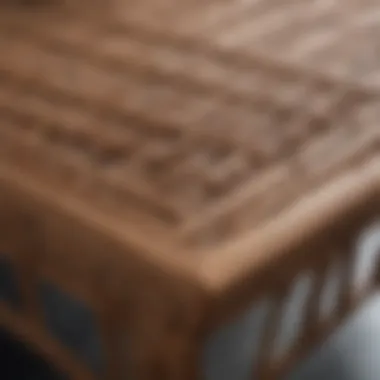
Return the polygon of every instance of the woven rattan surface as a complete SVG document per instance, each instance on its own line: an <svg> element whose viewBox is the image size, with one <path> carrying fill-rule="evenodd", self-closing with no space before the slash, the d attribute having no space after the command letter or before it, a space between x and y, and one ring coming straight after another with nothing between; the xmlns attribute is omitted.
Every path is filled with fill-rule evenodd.
<svg viewBox="0 0 380 380"><path fill-rule="evenodd" d="M380 5L375 0L126 0L64 1L56 0L0 1L0 278L0 324L40 351L44 357L69 374L73 380L122 378L187 380L227 378L230 364L233 377L280 379L311 349L317 346L379 286L378 246L365 247L366 228L378 220L380 181L379 27ZM264 301L268 307L259 328L255 309ZM294 324L299 327L294 339L283 347L283 339ZM324 315L325 297L332 295L331 310ZM371 273L361 281L361 269L371 267ZM256 344L253 340L252 331L260 333Z"/></svg>
<svg viewBox="0 0 380 380"><path fill-rule="evenodd" d="M1 117L0 142L2 161L9 167L16 167L39 183L57 190L117 219L124 228L151 234L152 240L143 244L161 247L189 259L188 252L221 245L267 223L319 189L376 154L380 135L378 83L379 79L378 25L379 5L374 1L298 1L285 2L271 0L219 1L149 1L138 0L94 5L91 10L45 8L41 11L4 10L0 16L0 113Z"/></svg>

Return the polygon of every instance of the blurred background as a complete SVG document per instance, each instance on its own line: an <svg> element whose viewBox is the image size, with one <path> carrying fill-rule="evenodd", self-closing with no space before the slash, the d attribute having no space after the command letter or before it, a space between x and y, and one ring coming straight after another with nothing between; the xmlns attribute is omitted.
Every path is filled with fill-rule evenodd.
<svg viewBox="0 0 380 380"><path fill-rule="evenodd" d="M63 380L62 376L48 365L43 359L36 355L21 343L17 341L14 337L10 335L4 330L0 330L0 367L1 379L6 380Z"/></svg>
<svg viewBox="0 0 380 380"><path fill-rule="evenodd" d="M380 294L370 301L361 309L327 341L291 374L286 380L378 380L380 376L380 361L379 357L380 347ZM15 340L5 332L0 330L0 340L1 380L62 380L63 376L57 373L46 363L20 343Z"/></svg>

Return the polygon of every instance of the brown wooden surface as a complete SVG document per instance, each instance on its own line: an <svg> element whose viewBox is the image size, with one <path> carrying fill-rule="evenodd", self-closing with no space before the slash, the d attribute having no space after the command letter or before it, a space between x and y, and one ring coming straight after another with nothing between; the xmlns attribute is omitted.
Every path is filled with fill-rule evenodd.
<svg viewBox="0 0 380 380"><path fill-rule="evenodd" d="M324 268L329 266L336 253L329 243L333 233L340 235L335 242L345 265L347 292L340 294L339 320L351 310L350 238L346 231L356 234L379 213L380 172L379 149L379 61L376 50L378 4L370 1L331 2L298 0L286 5L276 0L246 1L155 1L98 1L89 9L87 3L68 2L35 8L3 7L0 11L0 191L1 221L0 248L10 253L23 279L22 286L28 317L37 323L40 317L33 288L41 278L51 279L68 292L76 294L96 309L109 358L109 378L119 377L123 345L115 336L117 330L131 335L134 346L133 361L142 380L155 375L177 380L196 370L196 354L209 330L242 312L254 298L289 286L296 274L306 269L316 274L321 284ZM306 327L303 347L324 329L316 323ZM266 358L261 372L272 378L277 364ZM321 295L317 286L308 306L309 314L315 313L315 301ZM309 246L327 248L323 256L309 251ZM166 354L161 351L163 343L170 348Z"/></svg>

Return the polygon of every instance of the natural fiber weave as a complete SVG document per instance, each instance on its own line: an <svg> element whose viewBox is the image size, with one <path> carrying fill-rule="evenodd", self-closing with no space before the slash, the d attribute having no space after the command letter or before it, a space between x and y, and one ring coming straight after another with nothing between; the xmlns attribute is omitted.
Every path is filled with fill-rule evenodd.
<svg viewBox="0 0 380 380"><path fill-rule="evenodd" d="M127 1L115 6L115 17L98 17L48 16L41 20L40 14L2 20L1 65L2 82L0 106L9 126L2 129L2 145L9 146L19 161L21 148L28 164L47 178L47 172L67 184L66 174L73 177L66 189L85 197L87 192L93 192L93 206L112 200L121 218L130 217L130 207L136 208L187 239L202 235L201 241L215 241L254 226L286 207L297 198L371 153L379 135L377 124L379 110L376 83L376 8L360 1L352 1L341 11L339 1L294 1L286 6L277 1L177 2ZM41 160L50 167L43 168Z"/></svg>
<svg viewBox="0 0 380 380"><path fill-rule="evenodd" d="M380 3L374 0L176 0L118 0L75 3L70 1L25 7L1 5L0 22L0 251L9 251L22 285L28 313L16 317L0 303L0 316L10 329L21 332L52 355L52 361L72 370L78 380L93 378L69 355L41 327L35 284L46 279L84 300L97 317L108 356L106 379L116 379L125 372L121 339L126 332L132 337L132 360L137 379L194 380L199 371L197 358L209 333L265 294L273 297L275 305L266 324L260 352L260 379L275 379L331 331L359 302L352 284L353 251L359 234L379 214L380 70ZM271 357L274 335L282 317L282 307L296 275L307 271L313 275L312 292L305 305L308 318L298 342L278 362ZM316 311L328 270L339 258L343 272L334 319L325 323L318 320ZM362 296L374 290L373 282Z"/></svg>

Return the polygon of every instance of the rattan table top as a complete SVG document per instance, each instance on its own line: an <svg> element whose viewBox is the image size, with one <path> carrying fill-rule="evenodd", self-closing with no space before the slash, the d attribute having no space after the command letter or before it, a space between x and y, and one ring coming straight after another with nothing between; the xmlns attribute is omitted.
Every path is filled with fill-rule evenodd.
<svg viewBox="0 0 380 380"><path fill-rule="evenodd" d="M58 12L54 7L41 10L4 10L0 16L0 143L3 166L20 172L32 181L110 216L144 246L174 253L179 260L194 261L203 268L205 256L218 257L218 250L238 250L236 243L248 238L253 242L252 231L259 231L274 222L308 217L307 203L322 210L328 187L331 204L360 196L366 186L372 187L380 173L378 160L380 130L378 126L380 65L378 46L380 27L377 21L380 9L376 1L291 1L286 4L276 0L195 1L125 1L97 5L91 12ZM298 211L296 204L304 202L303 211Z"/></svg>

